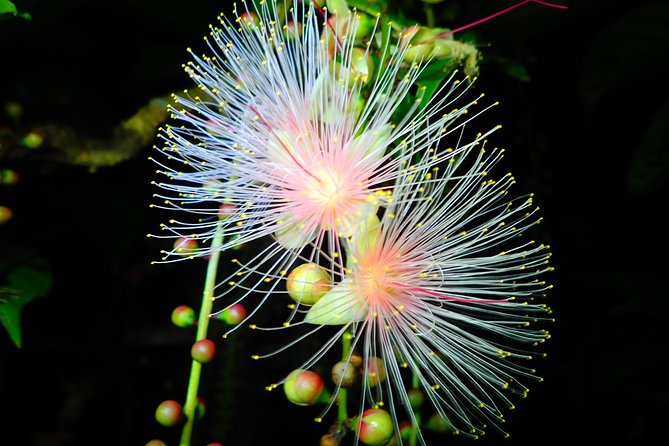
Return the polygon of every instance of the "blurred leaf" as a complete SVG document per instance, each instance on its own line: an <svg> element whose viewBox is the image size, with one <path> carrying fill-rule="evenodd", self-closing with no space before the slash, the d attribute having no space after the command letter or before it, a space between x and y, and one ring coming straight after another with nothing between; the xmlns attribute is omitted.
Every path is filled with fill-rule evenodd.
<svg viewBox="0 0 669 446"><path fill-rule="evenodd" d="M637 196L651 193L668 183L669 177L669 99L668 97L652 118L644 134L640 143L633 151L627 181L627 192L631 195Z"/></svg>
<svg viewBox="0 0 669 446"><path fill-rule="evenodd" d="M18 251L2 250L3 257L0 261L0 270L2 274L2 281L0 287L0 320L14 343L20 349L22 341L20 326L20 315L22 307L37 297L46 295L51 287L52 283L52 278L45 260L40 257L18 257ZM14 258L9 259L5 258L9 254L14 254Z"/></svg>
<svg viewBox="0 0 669 446"><path fill-rule="evenodd" d="M16 16L21 17L25 19L29 19L31 18L29 14L24 12L25 13L19 13L15 5L11 2L7 0L0 0L0 19L3 19L9 16Z"/></svg>
<svg viewBox="0 0 669 446"><path fill-rule="evenodd" d="M386 2L382 1L374 0L348 0L347 3L350 8L355 8L360 11L363 11L372 15L381 14L382 10L386 8Z"/></svg>
<svg viewBox="0 0 669 446"><path fill-rule="evenodd" d="M7 0L0 0L0 14L9 14L16 15L18 12L16 6L11 2Z"/></svg>
<svg viewBox="0 0 669 446"><path fill-rule="evenodd" d="M486 59L488 63L493 63L500 67L501 71L513 78L525 82L529 82L531 79L530 75L524 65L517 61L504 57L497 55L489 55Z"/></svg>

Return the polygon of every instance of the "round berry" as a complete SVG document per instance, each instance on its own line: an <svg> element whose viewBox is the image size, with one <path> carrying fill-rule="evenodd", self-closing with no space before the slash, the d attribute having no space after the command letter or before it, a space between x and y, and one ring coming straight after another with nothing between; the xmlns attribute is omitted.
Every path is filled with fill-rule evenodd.
<svg viewBox="0 0 669 446"><path fill-rule="evenodd" d="M332 435L330 434L326 434L321 437L320 441L319 446L339 446L340 442Z"/></svg>
<svg viewBox="0 0 669 446"><path fill-rule="evenodd" d="M284 384L284 391L288 399L295 404L303 406L314 404L322 393L324 386L322 378L316 372L301 369L297 369L290 373L287 380Z"/></svg>
<svg viewBox="0 0 669 446"><path fill-rule="evenodd" d="M451 430L452 426L448 419L444 418L440 414L435 412L428 420L425 426L429 430L441 433L447 432Z"/></svg>
<svg viewBox="0 0 669 446"><path fill-rule="evenodd" d="M242 303L233 304L233 305L219 313L216 317L217 319L222 321L229 325L237 325L247 317L248 313L246 309Z"/></svg>
<svg viewBox="0 0 669 446"><path fill-rule="evenodd" d="M4 206L0 206L0 224L3 224L7 222L12 218L13 214L12 210L8 207Z"/></svg>
<svg viewBox="0 0 669 446"><path fill-rule="evenodd" d="M167 446L167 445L164 441L157 439L153 439L146 443L145 446Z"/></svg>
<svg viewBox="0 0 669 446"><path fill-rule="evenodd" d="M171 319L174 324L179 327L187 327L192 326L196 324L196 318L194 310L190 307L185 305L180 305L173 310L171 315Z"/></svg>
<svg viewBox="0 0 669 446"><path fill-rule="evenodd" d="M399 423L400 435L401 439L408 442L412 431L412 424L408 420L404 420Z"/></svg>
<svg viewBox="0 0 669 446"><path fill-rule="evenodd" d="M425 398L423 392L419 389L410 389L407 393L410 403L412 408L417 409L422 406Z"/></svg>
<svg viewBox="0 0 669 446"><path fill-rule="evenodd" d="M156 420L162 425L168 427L177 425L181 421L182 415L182 406L177 402L173 400L166 400L161 403L156 410L155 415Z"/></svg>
<svg viewBox="0 0 669 446"><path fill-rule="evenodd" d="M359 368L354 365L351 361L338 361L333 367L331 371L332 379L335 384L345 388L351 387L359 381L360 373Z"/></svg>
<svg viewBox="0 0 669 446"><path fill-rule="evenodd" d="M365 379L370 387L374 387L381 383L385 380L386 376L385 368L384 363L382 359L377 357L370 357L366 369L364 373Z"/></svg>
<svg viewBox="0 0 669 446"><path fill-rule="evenodd" d="M185 237L181 237L174 241L174 249L175 253L179 254L186 255L194 254L198 249L198 244L197 240L190 238Z"/></svg>
<svg viewBox="0 0 669 446"><path fill-rule="evenodd" d="M287 278L286 285L289 296L295 301L301 304L309 306L314 304L319 300L332 288L330 274L322 267L313 263L305 263L298 266L291 271Z"/></svg>
<svg viewBox="0 0 669 446"><path fill-rule="evenodd" d="M209 362L215 357L216 347L214 342L208 339L204 339L194 343L191 349L191 355L193 359L201 363L205 363Z"/></svg>
<svg viewBox="0 0 669 446"><path fill-rule="evenodd" d="M382 409L369 409L362 413L361 420L358 424L356 420L356 427L360 441L369 446L380 446L385 445L393 438L393 423L389 413Z"/></svg>

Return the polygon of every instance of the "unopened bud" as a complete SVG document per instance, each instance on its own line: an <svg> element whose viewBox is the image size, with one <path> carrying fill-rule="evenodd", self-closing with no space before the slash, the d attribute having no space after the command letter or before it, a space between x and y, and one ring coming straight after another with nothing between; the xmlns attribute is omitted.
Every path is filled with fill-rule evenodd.
<svg viewBox="0 0 669 446"><path fill-rule="evenodd" d="M193 254L197 251L198 245L197 241L193 239L185 237L179 237L174 243L174 247L175 253L185 255Z"/></svg>
<svg viewBox="0 0 669 446"><path fill-rule="evenodd" d="M354 420L355 428L358 432L358 437L362 443L371 446L379 446L386 445L392 439L394 432L392 419L387 411L380 409L368 409L362 413L360 421Z"/></svg>
<svg viewBox="0 0 669 446"><path fill-rule="evenodd" d="M334 383L344 388L347 388L352 386L358 382L360 377L360 372L359 367L355 365L350 361L338 361L333 367L331 371L332 375L332 379Z"/></svg>
<svg viewBox="0 0 669 446"><path fill-rule="evenodd" d="M314 404L318 399L324 388L324 384L322 378L316 372L301 369L297 369L290 373L287 380L284 384L284 391L288 399L295 404L302 406Z"/></svg>
<svg viewBox="0 0 669 446"><path fill-rule="evenodd" d="M286 286L289 294L292 299L301 304L308 305L313 305L327 293L332 288L331 278L328 272L322 267L313 263L306 263L300 265L291 271L288 276Z"/></svg>
<svg viewBox="0 0 669 446"><path fill-rule="evenodd" d="M367 383L369 387L374 387L385 381L386 377L385 365L382 359L377 357L371 357L368 361L366 369L363 374Z"/></svg>

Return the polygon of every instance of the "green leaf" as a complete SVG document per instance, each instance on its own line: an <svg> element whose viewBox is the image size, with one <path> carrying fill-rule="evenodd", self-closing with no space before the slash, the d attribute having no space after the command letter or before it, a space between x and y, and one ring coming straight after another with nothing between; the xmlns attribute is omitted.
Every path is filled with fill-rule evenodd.
<svg viewBox="0 0 669 446"><path fill-rule="evenodd" d="M7 0L0 0L0 15L7 14L17 15L18 11L15 5L11 2Z"/></svg>
<svg viewBox="0 0 669 446"><path fill-rule="evenodd" d="M29 13L23 12L19 13L15 5L11 2L7 0L0 0L0 20L6 19L12 16L16 17L20 17L24 19L29 20L31 17Z"/></svg>
<svg viewBox="0 0 669 446"><path fill-rule="evenodd" d="M350 8L354 8L360 11L368 13L372 15L381 14L382 10L386 8L385 2L378 1L372 0L348 0L347 3Z"/></svg>
<svg viewBox="0 0 669 446"><path fill-rule="evenodd" d="M17 347L20 348L22 342L20 324L21 309L28 303L37 297L46 295L51 287L52 283L52 277L47 264L43 258L31 255L19 254L23 251L3 248L2 253L3 257L0 261L0 270L2 277L0 284L0 321Z"/></svg>

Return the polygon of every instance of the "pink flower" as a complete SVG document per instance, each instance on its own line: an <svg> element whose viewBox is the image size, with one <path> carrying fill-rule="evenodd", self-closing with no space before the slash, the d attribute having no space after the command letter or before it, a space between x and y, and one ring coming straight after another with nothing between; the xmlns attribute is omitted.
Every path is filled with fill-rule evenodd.
<svg viewBox="0 0 669 446"><path fill-rule="evenodd" d="M388 204L381 209L378 222L361 226L354 236L347 239L345 273L336 277L334 287L307 310L303 322L292 322L313 331L328 325L339 326L333 337L302 366L309 367L321 359L346 331L352 334L352 350L365 359L364 370L377 358L381 358L385 372L385 384L372 386L364 380L360 392L361 408L384 406L398 420L405 418L416 421L407 391L417 382L431 405L457 432L478 437L487 426L497 427L503 419L503 409L513 407L512 397L527 394L526 380L540 380L528 364L532 348L550 337L542 325L551 320L550 309L541 301L550 286L544 280L544 274L553 269L549 264L549 246L529 240L524 232L541 221L531 195L509 199L508 189L516 181L509 173L494 181L488 173L503 156L503 149L486 150L482 144L469 147L438 167L431 167L429 156L440 156L438 152L426 154L402 171L395 183Z"/></svg>
<svg viewBox="0 0 669 446"><path fill-rule="evenodd" d="M370 75L371 47L356 47L358 27L354 16L345 16L346 26L329 25L342 34L325 31L311 2L296 2L282 15L273 2L260 2L253 20L243 20L239 14L236 23L221 19L222 28L211 28L210 55L195 56L184 68L200 88L200 93L174 97L179 106L172 108L175 124L162 128L162 156L155 160L166 180L156 183L161 190L156 207L179 211L157 237L178 239L184 237L197 241L199 247L188 252L191 258L211 255L210 243L219 224L220 207L225 205L223 250L269 236L270 243L222 282L246 290L239 300L268 282L267 294L275 289L276 280L302 255L313 260L323 250L334 269L342 252L342 240L353 235L354 229L376 213L383 201L383 191L397 179L403 167L431 149L432 134L458 132L467 121L457 121L475 101L453 108L453 103L468 87L451 78L430 103L413 102L396 124L391 121L422 69L420 61L405 63L406 45L385 47L385 66L378 74ZM427 165L435 165L453 156L454 152L424 158ZM177 250L166 251L163 261L184 259ZM302 24L284 28L284 22Z"/></svg>

